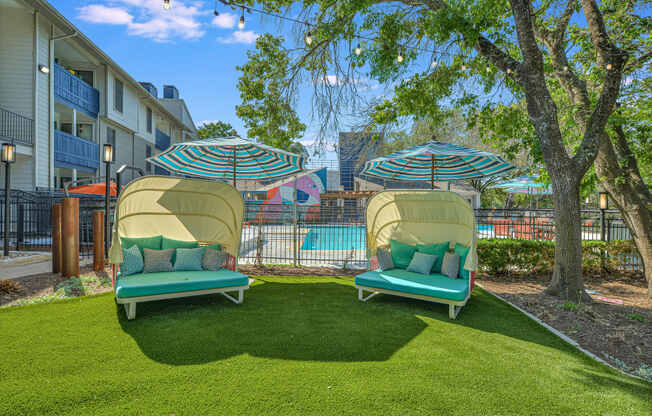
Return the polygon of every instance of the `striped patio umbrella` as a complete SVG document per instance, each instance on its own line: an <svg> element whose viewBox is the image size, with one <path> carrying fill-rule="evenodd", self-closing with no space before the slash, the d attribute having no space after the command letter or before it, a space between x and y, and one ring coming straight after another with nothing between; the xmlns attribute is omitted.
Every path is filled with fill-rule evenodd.
<svg viewBox="0 0 652 416"><path fill-rule="evenodd" d="M457 145L434 141L402 150L383 157L376 158L367 162L361 174L389 180L422 181L430 181L433 189L435 181L445 181L471 179L503 174L512 171L515 167L500 157L491 153Z"/></svg>
<svg viewBox="0 0 652 416"><path fill-rule="evenodd" d="M534 175L532 176L522 176L505 181L492 186L494 188L500 188L509 193L517 193L535 195L548 195L552 194L551 186L538 182L538 175Z"/></svg>
<svg viewBox="0 0 652 416"><path fill-rule="evenodd" d="M158 155L148 158L147 161L178 174L188 175L216 179L232 179L235 187L236 179L255 180L267 180L280 178L303 172L305 163L305 157L284 151L276 148L237 137L212 138L175 144Z"/></svg>

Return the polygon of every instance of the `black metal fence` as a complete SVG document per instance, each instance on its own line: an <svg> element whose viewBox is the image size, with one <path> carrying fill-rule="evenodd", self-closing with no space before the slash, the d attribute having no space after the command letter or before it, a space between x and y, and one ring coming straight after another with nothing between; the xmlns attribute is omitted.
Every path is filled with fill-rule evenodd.
<svg viewBox="0 0 652 416"><path fill-rule="evenodd" d="M240 262L244 264L286 264L291 265L362 268L366 266L364 209L365 200L323 199L319 205L307 206L288 204L264 204L260 201L246 201L241 245ZM35 251L51 251L51 217L52 205L61 201L63 193L29 193L16 191L11 194L10 246L12 250ZM554 213L550 210L502 210L476 209L476 225L479 238L509 238L535 240L555 240ZM584 210L582 214L582 240L630 240L631 236L628 229L616 211ZM104 199L99 197L80 196L80 251L83 258L92 257L93 232L92 211L104 209ZM4 235L4 208L0 212L0 243ZM634 254L629 264L632 269L640 269L640 260ZM4 195L0 190L0 196L4 201Z"/></svg>
<svg viewBox="0 0 652 416"><path fill-rule="evenodd" d="M7 140L19 142L24 144L33 145L33 135L34 133L33 120L16 113L0 108L0 138Z"/></svg>
<svg viewBox="0 0 652 416"><path fill-rule="evenodd" d="M52 237L52 206L61 202L64 193L34 193L18 191L12 191L10 197L10 212L9 245L11 250L22 251L38 251L47 252L51 251ZM80 255L83 259L92 257L93 235L93 210L104 210L104 198L84 195L80 196L79 212L80 248ZM0 199L2 203L2 210L0 210L0 247L4 246L5 225L4 212L4 191L0 189ZM115 201L111 202L112 209ZM113 218L110 219L112 225Z"/></svg>

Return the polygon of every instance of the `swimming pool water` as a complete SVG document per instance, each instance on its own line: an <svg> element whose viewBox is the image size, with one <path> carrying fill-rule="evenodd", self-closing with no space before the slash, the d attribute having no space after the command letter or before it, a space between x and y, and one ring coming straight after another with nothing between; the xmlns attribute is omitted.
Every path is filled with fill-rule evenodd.
<svg viewBox="0 0 652 416"><path fill-rule="evenodd" d="M305 238L301 248L305 250L365 250L366 239L365 232L365 227L361 225L345 225L341 226L329 225L320 225L316 226L309 226L309 231ZM476 226L478 231L493 232L493 226L489 224L480 224Z"/></svg>
<svg viewBox="0 0 652 416"><path fill-rule="evenodd" d="M318 226L309 226L310 230L306 236L301 249L308 250L365 250L365 227L356 225L340 226L320 225Z"/></svg>

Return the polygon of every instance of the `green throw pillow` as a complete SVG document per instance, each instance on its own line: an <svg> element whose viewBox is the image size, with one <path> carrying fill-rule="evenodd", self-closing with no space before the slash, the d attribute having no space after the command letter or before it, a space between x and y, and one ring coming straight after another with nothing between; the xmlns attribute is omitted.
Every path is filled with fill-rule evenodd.
<svg viewBox="0 0 652 416"><path fill-rule="evenodd" d="M418 273L426 275L430 275L433 266L437 259L437 255L432 255L416 251L408 267L406 271Z"/></svg>
<svg viewBox="0 0 652 416"><path fill-rule="evenodd" d="M196 248L176 248L176 260L174 264L174 271L202 271L202 265L203 255L206 248L200 247Z"/></svg>
<svg viewBox="0 0 652 416"><path fill-rule="evenodd" d="M133 245L125 250L123 247L123 261L120 265L120 276L127 276L143 272L144 262L143 257L137 245Z"/></svg>
<svg viewBox="0 0 652 416"><path fill-rule="evenodd" d="M167 238L163 236L162 238L161 249L175 249L171 259L172 264L175 264L176 260L176 249L181 248L194 248L198 247L198 243L195 241L188 241L178 240Z"/></svg>
<svg viewBox="0 0 652 416"><path fill-rule="evenodd" d="M402 243L398 241L391 239L390 242L390 251L394 267L402 269L406 269L410 263L414 254L416 251L416 247L408 244Z"/></svg>
<svg viewBox="0 0 652 416"><path fill-rule="evenodd" d="M466 279L470 279L470 272L464 269L464 265L468 254L470 250L470 248L462 245L457 242L454 249L454 253L459 254L460 258L459 276Z"/></svg>
<svg viewBox="0 0 652 416"><path fill-rule="evenodd" d="M432 271L434 273L441 273L442 268L442 264L445 253L449 251L450 242L437 243L439 244L426 245L418 244L417 247L417 251L427 254L433 255L437 256L437 259L433 266Z"/></svg>
<svg viewBox="0 0 652 416"><path fill-rule="evenodd" d="M141 256L143 256L143 249L146 248L154 250L161 250L161 244L162 236L158 236L148 237L141 237L133 238L121 237L121 244L123 249L131 248L134 245L138 246Z"/></svg>

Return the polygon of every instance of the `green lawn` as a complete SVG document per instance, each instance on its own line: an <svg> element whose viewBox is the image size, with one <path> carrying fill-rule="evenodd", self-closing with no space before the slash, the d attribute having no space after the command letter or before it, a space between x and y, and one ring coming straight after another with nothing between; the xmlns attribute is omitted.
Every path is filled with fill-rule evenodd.
<svg viewBox="0 0 652 416"><path fill-rule="evenodd" d="M507 305L478 288L455 322L448 319L446 306L380 295L366 303L358 302L351 278L261 277L245 296L245 304L234 305L219 295L138 305L137 320L127 321L110 294L0 310L0 414L148 414L165 415L234 414L396 415L436 414L647 415L652 414L652 384L626 377L589 359Z"/></svg>

